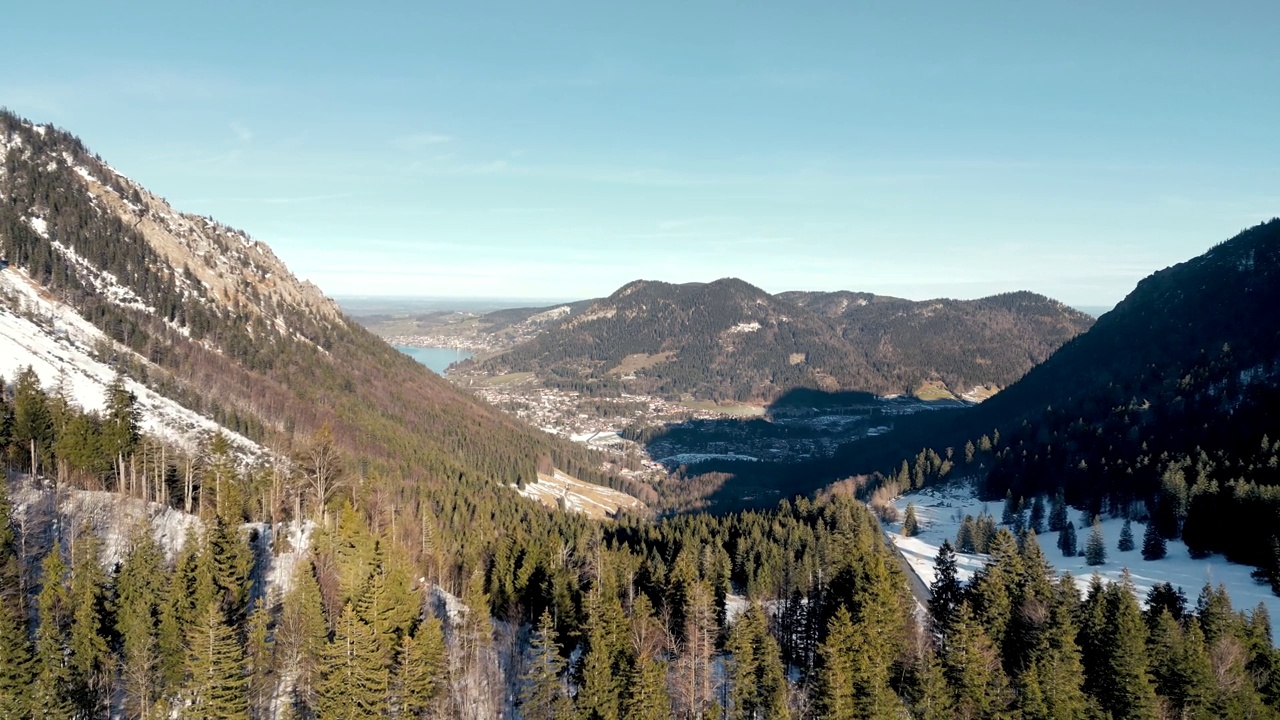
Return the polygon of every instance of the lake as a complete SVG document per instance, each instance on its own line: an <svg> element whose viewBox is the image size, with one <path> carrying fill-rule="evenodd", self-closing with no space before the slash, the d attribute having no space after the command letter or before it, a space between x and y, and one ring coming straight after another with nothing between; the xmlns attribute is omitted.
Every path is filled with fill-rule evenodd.
<svg viewBox="0 0 1280 720"><path fill-rule="evenodd" d="M448 365L472 357L472 352L451 348L394 346L397 350L408 355L438 374L443 375Z"/></svg>

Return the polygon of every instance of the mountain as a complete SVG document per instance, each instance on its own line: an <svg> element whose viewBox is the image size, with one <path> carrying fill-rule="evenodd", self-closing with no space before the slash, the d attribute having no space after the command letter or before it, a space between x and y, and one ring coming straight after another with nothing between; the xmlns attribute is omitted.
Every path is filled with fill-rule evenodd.
<svg viewBox="0 0 1280 720"><path fill-rule="evenodd" d="M1232 560L1274 567L1273 541L1280 508L1280 418L1273 410L1280 399L1280 326L1274 312L1280 305L1280 219L1244 231L1200 256L1156 273L1140 282L1129 296L1085 334L1073 340L982 409L985 413L1023 420L1012 428L987 482L991 496L1064 491L1068 501L1093 512L1151 512L1162 535L1183 538L1193 552L1224 551Z"/></svg>
<svg viewBox="0 0 1280 720"><path fill-rule="evenodd" d="M868 391L883 394L916 392L924 382L940 386L959 396L985 386L997 388L1010 384L1057 347L1089 326L1090 318L1059 303L1028 292L969 301L940 300L919 302L860 293L768 293L736 278L706 283L672 284L642 280L628 284L610 296L571 310L525 343L469 367L484 373L537 372L550 383L604 393L628 390L678 398L685 395L717 401L770 401L796 387ZM522 311L506 320L517 320L531 313Z"/></svg>
<svg viewBox="0 0 1280 720"><path fill-rule="evenodd" d="M46 386L53 386L60 371L69 371L77 402L90 409L100 405L102 382L119 370L146 400L203 419L205 432L215 423L284 455L306 446L314 435L331 436L342 450L362 458L361 473L376 471L400 478L415 496L422 484L460 483L470 488L535 479L538 467L561 469L583 479L605 481L599 462L582 449L533 429L458 391L350 320L315 285L297 280L265 244L209 218L183 213L111 168L69 133L0 112L0 252L4 260L0 286L8 337L38 338L24 344L6 343L7 373L31 363Z"/></svg>

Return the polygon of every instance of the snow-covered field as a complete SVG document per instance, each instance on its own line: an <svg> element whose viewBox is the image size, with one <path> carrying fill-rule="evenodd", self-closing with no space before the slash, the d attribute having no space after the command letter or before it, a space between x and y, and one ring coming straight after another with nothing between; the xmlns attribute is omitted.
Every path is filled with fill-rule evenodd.
<svg viewBox="0 0 1280 720"><path fill-rule="evenodd" d="M101 410L105 405L106 389L116 375L114 370L94 357L94 346L111 343L102 332L79 316L72 308L50 297L19 268L0 269L0 375L10 384L23 368L31 365L46 390L55 386L61 376L65 376L76 403L86 410ZM250 440L223 428L213 421L194 412L132 380L126 380L127 388L136 395L143 431L190 450L198 447L205 435L221 430L244 455L255 457L264 455L265 451Z"/></svg>
<svg viewBox="0 0 1280 720"><path fill-rule="evenodd" d="M526 484L524 488L517 488L517 492L524 497L536 500L550 507L556 507L562 497L567 510L599 518L615 516L621 507L640 511L646 506L640 500L614 489L581 481L556 469L554 475L538 474L538 482Z"/></svg>
<svg viewBox="0 0 1280 720"><path fill-rule="evenodd" d="M1134 521L1131 527L1136 546L1133 551L1120 552L1117 547L1124 519L1103 517L1102 526L1107 548L1107 562L1099 566L1087 566L1084 557L1065 558L1057 546L1058 532L1047 532L1037 537L1044 553L1057 572L1071 572L1082 594L1087 590L1092 574L1097 571L1106 581L1117 581L1127 567L1138 590L1140 602L1155 583L1168 582L1184 591L1193 606L1204 583L1225 584L1236 610L1250 610L1262 602L1272 618L1273 632L1280 628L1280 597L1275 596L1267 585L1256 582L1250 575L1252 567L1231 563L1219 554L1198 560L1191 558L1184 543L1179 540L1168 540L1166 559L1145 562L1140 553L1145 524ZM964 514L976 516L984 510L1000 522L1004 501L984 502L976 499L968 484L925 489L899 497L893 504L903 516L908 503L914 503L922 531L915 537L902 537L901 522L886 526L891 538L913 569L927 585L935 578L933 561L943 540L950 539L953 545ZM1078 547L1083 550L1091 531L1091 519L1069 507L1069 518L1076 526ZM985 556L956 553L961 579L968 580L983 564Z"/></svg>

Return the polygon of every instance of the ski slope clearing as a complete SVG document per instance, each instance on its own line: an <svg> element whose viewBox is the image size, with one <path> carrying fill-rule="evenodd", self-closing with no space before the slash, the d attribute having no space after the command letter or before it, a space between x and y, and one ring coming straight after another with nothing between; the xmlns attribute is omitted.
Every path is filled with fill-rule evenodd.
<svg viewBox="0 0 1280 720"><path fill-rule="evenodd" d="M1131 525L1137 548L1128 552L1120 552L1117 547L1124 520L1103 517L1102 527L1107 549L1107 561L1100 566L1089 566L1083 556L1065 558L1057 546L1059 532L1047 532L1037 537L1043 552L1057 573L1070 572L1082 594L1087 590L1092 574L1096 572L1106 581L1118 581L1126 568L1130 573L1142 603L1153 585L1164 581L1181 588L1192 606L1205 583L1225 585L1236 610L1247 610L1264 603L1272 619L1273 633L1280 629L1280 597L1275 596L1267 585L1258 583L1251 577L1252 567L1229 562L1223 556L1215 554L1203 559L1192 559L1182 540L1168 540L1167 556L1161 560L1147 561L1142 558L1141 547L1145 524L1135 521ZM942 542L949 539L954 544L963 517L985 511L999 521L1003 512L1004 501L985 502L977 499L969 485L950 485L922 490L904 495L893 501L900 515L904 517L907 505L913 502L921 530L914 538L901 536L901 521L885 526L889 537L924 583L931 584L935 576L933 562ZM961 579L968 581L985 562L987 556L957 553L957 564ZM1091 531L1091 519L1069 507L1069 518L1075 524L1079 548L1083 549Z"/></svg>
<svg viewBox="0 0 1280 720"><path fill-rule="evenodd" d="M126 352L68 306L56 300L32 281L23 270L11 267L0 271L0 375L9 383L27 366L32 367L46 389L54 387L63 376L74 401L85 410L99 411L104 408L107 388L115 377L115 370L96 358L96 348L108 347L118 352ZM266 456L266 451L248 439L231 431L130 379L126 379L126 386L136 396L143 431L188 450L197 450L208 435L221 431L243 457L252 458Z"/></svg>
<svg viewBox="0 0 1280 720"><path fill-rule="evenodd" d="M620 509L624 508L635 511L643 511L646 506L638 499L614 489L581 481L556 469L554 475L539 473L537 482L527 484L522 488L517 488L517 492L524 497L536 500L552 508L558 507L562 499L566 510L583 513L595 518L615 517Z"/></svg>

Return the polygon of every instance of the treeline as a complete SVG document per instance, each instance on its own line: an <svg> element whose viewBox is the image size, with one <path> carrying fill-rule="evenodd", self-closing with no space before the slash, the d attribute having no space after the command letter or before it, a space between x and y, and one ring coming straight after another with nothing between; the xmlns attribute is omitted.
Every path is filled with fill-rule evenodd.
<svg viewBox="0 0 1280 720"><path fill-rule="evenodd" d="M1247 612L1234 611L1225 587L1204 586L1193 607L1181 590L1164 583L1151 588L1142 610L1130 578L1106 585L1095 575L1082 601L1073 577L1054 577L1032 531L1017 540L1007 529L999 529L990 540L990 560L967 585L959 580L952 544L945 541L938 554L929 612L934 655L924 667L930 678L924 686L951 686L927 717L1134 718L1202 718L1275 717L1280 698L1280 657L1273 646L1270 617L1262 604Z"/></svg>

